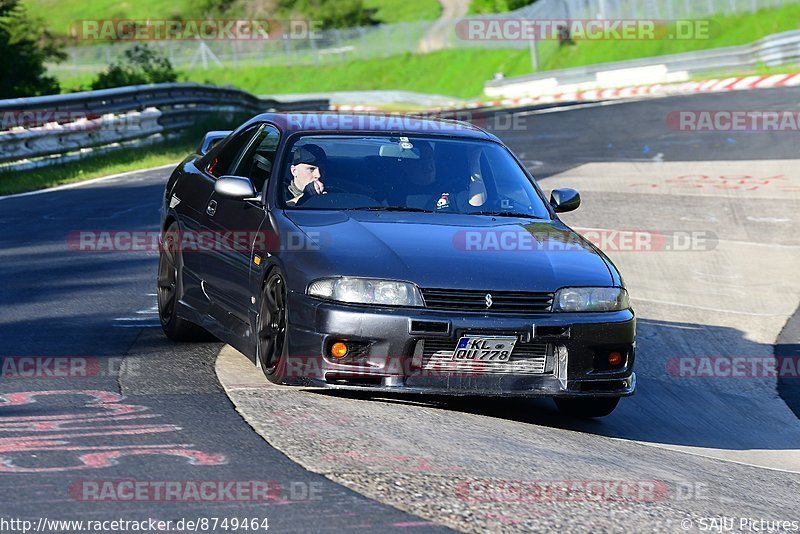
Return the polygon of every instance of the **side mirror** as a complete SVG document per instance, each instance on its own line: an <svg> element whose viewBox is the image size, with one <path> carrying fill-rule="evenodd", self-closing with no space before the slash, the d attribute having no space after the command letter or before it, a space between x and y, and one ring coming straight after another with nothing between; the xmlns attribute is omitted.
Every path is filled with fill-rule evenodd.
<svg viewBox="0 0 800 534"><path fill-rule="evenodd" d="M563 188L559 189L554 189L551 193L550 204L557 213L560 213L572 211L578 208L581 202L580 195L576 190L568 188Z"/></svg>
<svg viewBox="0 0 800 534"><path fill-rule="evenodd" d="M215 192L219 195L226 198L237 200L250 200L255 199L258 195L252 183L249 178L239 176L225 175L216 180L214 187Z"/></svg>

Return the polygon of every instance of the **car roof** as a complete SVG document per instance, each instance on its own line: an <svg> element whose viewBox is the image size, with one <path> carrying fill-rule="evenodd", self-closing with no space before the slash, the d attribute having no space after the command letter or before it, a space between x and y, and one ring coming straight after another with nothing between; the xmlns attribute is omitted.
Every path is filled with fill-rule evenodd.
<svg viewBox="0 0 800 534"><path fill-rule="evenodd" d="M349 112L323 111L319 112L273 112L260 114L249 120L243 127L259 122L269 122L275 124L283 133L290 134L301 132L349 133L362 132L402 134L425 134L499 141L495 136L468 122L434 117L423 114L405 113Z"/></svg>

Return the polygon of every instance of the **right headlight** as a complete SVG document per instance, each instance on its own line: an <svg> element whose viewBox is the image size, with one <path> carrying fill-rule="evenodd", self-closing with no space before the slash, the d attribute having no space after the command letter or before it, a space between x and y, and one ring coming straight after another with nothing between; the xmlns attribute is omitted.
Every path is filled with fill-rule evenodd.
<svg viewBox="0 0 800 534"><path fill-rule="evenodd" d="M553 307L553 312L594 312L623 310L630 307L629 299L626 289L617 287L575 287L573 288L561 288L554 294Z"/></svg>

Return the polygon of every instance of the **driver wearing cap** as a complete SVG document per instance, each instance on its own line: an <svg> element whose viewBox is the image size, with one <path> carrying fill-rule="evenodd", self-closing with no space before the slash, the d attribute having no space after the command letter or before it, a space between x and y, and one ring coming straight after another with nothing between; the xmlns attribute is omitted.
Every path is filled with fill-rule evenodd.
<svg viewBox="0 0 800 534"><path fill-rule="evenodd" d="M290 170L292 177L287 186L289 199L286 205L295 207L313 196L325 194L325 187L321 179L321 166L325 164L326 157L325 153L319 145L307 144L297 149L294 153Z"/></svg>

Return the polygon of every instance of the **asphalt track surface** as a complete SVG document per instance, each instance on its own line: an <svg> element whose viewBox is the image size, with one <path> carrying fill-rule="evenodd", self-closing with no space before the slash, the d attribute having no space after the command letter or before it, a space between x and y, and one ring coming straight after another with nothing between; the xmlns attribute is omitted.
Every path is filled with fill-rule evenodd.
<svg viewBox="0 0 800 534"><path fill-rule="evenodd" d="M3 518L94 519L268 518L272 531L436 531L450 527L465 531L581 528L603 531L680 530L687 519L696 530L706 517L800 521L800 424L779 395L775 378L678 379L667 372L670 357L716 355L767 356L798 301L798 194L797 133L695 133L668 131L664 119L668 112L683 109L796 109L800 90L786 89L659 99L521 116L518 130L496 131L526 162L546 188L574 185L583 192L584 206L563 219L578 227L706 231L719 238L717 248L676 254L608 251L627 279L639 317L639 392L607 419L591 423L561 418L546 400L516 401L367 399L259 386L227 391L261 438L234 408L214 373L221 344L172 344L161 334L154 308L156 252L77 252L67 245L77 231L158 231L158 208L168 170L144 172L59 191L0 200L0 335L2 356L20 366L23 357L70 357L90 375L50 378L4 375L0 387L0 510ZM268 499L231 499L199 503L163 499L91 501L93 482L120 481L266 481L271 489ZM666 489L657 499L585 501L484 492L490 479L496 488L529 487L537 481L654 481ZM728 176L735 174L762 180L756 190L687 186L681 175ZM319 438L307 430L335 410L337 418L325 428L332 448L337 440L354 448L347 462L340 461L347 448L321 454ZM778 351L797 354L797 327L786 327ZM793 399L791 379L781 384L783 397ZM258 370L239 367L240 371L258 380ZM472 480L478 493L462 490Z"/></svg>

